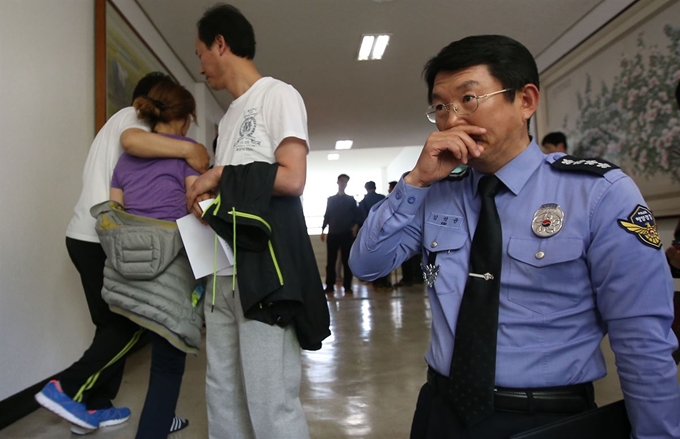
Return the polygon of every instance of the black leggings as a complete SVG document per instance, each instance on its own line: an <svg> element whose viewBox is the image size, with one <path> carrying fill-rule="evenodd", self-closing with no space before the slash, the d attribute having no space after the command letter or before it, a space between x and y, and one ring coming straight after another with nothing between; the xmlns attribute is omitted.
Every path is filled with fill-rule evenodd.
<svg viewBox="0 0 680 439"><path fill-rule="evenodd" d="M164 338L155 333L151 333L152 351L151 367L149 385L137 432L136 439L163 439L167 438L175 412L185 368L186 353L176 348Z"/></svg>

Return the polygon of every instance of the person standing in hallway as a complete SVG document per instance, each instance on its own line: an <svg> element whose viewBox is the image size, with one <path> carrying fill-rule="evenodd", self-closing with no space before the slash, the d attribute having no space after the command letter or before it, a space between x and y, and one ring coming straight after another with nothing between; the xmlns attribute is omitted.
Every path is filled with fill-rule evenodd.
<svg viewBox="0 0 680 439"><path fill-rule="evenodd" d="M567 140L565 134L561 132L551 132L544 136L541 143L541 149L547 154L556 152L567 153Z"/></svg>
<svg viewBox="0 0 680 439"><path fill-rule="evenodd" d="M471 36L447 45L425 65L429 104L426 116L439 130L429 135L414 169L400 180L391 196L368 218L352 249L350 264L359 277L371 279L382 276L414 254L422 254L432 313L432 337L425 359L428 365L427 382L420 390L410 438L504 438L594 408L593 381L607 375L600 343L608 333L634 438L680 438L680 389L671 353L678 344L671 330L673 287L653 216L632 179L611 163L597 159L579 160L559 154L545 155L528 133L528 122L536 110L540 94L538 70L531 54L521 43L501 35ZM453 176L449 174L460 165L468 168Z"/></svg>
<svg viewBox="0 0 680 439"><path fill-rule="evenodd" d="M95 326L95 333L91 344L80 359L59 375L57 380L50 381L35 397L40 404L73 424L72 432L92 431L102 427L120 424L128 420L131 411L125 407L115 408L111 402L116 396L121 383L126 355L135 344L141 334L140 328L126 318L112 312L102 298L103 273L106 256L100 244L95 228L95 221L89 212L92 206L108 200L112 173L119 157L124 149L134 155L149 157L176 157L185 159L190 165L200 171L206 170L210 158L203 145L168 138L148 132L149 128L138 120L135 109L131 106L119 111L110 118L97 134L90 148L83 172L83 188L66 232L66 246L70 257L80 275L92 322ZM148 93L152 86L174 80L158 71L143 76L133 91L133 100ZM131 142L124 142L125 135L143 133Z"/></svg>
<svg viewBox="0 0 680 439"><path fill-rule="evenodd" d="M365 183L364 187L366 191L366 194L363 199L359 203L359 208L361 220L359 226L363 225L363 223L368 216L371 208L380 201L384 199L385 196L376 192L376 185L374 181L369 181Z"/></svg>
<svg viewBox="0 0 680 439"><path fill-rule="evenodd" d="M367 193L359 204L360 223L358 227L361 227L368 216L372 207L386 197L384 195L376 193L376 184L372 180L365 183L364 187ZM389 279L389 275L377 279L372 282L374 289L379 290L392 290L392 285Z"/></svg>
<svg viewBox="0 0 680 439"><path fill-rule="evenodd" d="M301 96L292 86L274 78L261 76L253 61L256 45L252 26L239 10L232 5L218 4L207 10L197 24L196 53L200 61L200 72L213 90L225 90L235 98L220 122L215 166L196 180L187 194L187 205L200 219L204 214L197 202L212 196L219 189L219 202L221 214L232 219L233 231L229 231L234 250L234 276L212 276L208 283L205 303L207 368L206 391L209 439L243 439L310 438L306 418L299 396L301 379L301 348L320 349L322 340L330 334L328 309L303 216L300 198L306 182L306 157L309 151L306 109ZM307 346L297 319L293 322L276 314L277 302L269 300L270 291L258 288L263 283L270 281L272 271L276 279L267 285L276 285L275 291L285 295L310 293L306 298L321 306L314 311L320 325L318 346ZM234 198L245 199L271 213L270 222L252 213L245 215L248 219L259 218L269 226L271 251L251 251L236 244L247 238L246 222L234 202ZM278 240L294 236L296 241L277 248ZM297 261L295 277L285 270ZM277 265L265 273L260 269L266 264ZM247 263L254 259L263 264L254 268ZM208 217L221 219L213 209ZM300 262L300 255L308 255L304 262ZM274 208L286 206L285 213Z"/></svg>
<svg viewBox="0 0 680 439"><path fill-rule="evenodd" d="M340 174L337 179L338 193L328 198L326 210L324 216L320 238L322 242L326 242L327 248L326 283L325 292L333 293L336 279L336 272L335 268L339 249L344 272L343 285L345 293L351 294L353 274L348 263L350 249L356 235L360 221L360 213L354 198L346 194L345 190L350 177L346 174ZM327 235L324 231L327 225L329 230Z"/></svg>

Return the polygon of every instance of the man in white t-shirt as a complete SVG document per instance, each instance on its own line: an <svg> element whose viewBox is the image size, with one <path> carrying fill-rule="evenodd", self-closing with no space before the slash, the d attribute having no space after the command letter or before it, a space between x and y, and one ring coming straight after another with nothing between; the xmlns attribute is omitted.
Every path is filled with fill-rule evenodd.
<svg viewBox="0 0 680 439"><path fill-rule="evenodd" d="M225 165L240 165L254 162L279 163L272 195L300 197L306 181L306 156L308 152L308 139L306 110L300 95L292 86L270 77L262 77L254 65L255 41L252 27L245 17L233 6L221 4L207 10L199 22L196 52L201 62L201 71L212 90L227 90L235 98L220 123L215 167L199 178L187 193L188 206L200 218L201 212L197 202L210 196L210 192L217 188ZM299 397L301 374L301 351L293 324L282 327L244 318L238 290L232 290L232 276L216 276L214 299L206 298L207 356L208 365L206 387L210 438L291 438L302 439L310 437L306 420Z"/></svg>
<svg viewBox="0 0 680 439"><path fill-rule="evenodd" d="M81 194L66 232L66 244L69 255L80 275L92 321L96 327L93 341L81 358L59 375L58 380L51 380L35 397L40 404L59 415L73 424L72 431L78 434L91 432L103 426L110 426L125 422L130 417L130 410L125 407L114 408L111 401L117 394L123 375L125 356L138 340L141 333L140 328L125 317L111 312L101 295L105 256L95 229L95 220L90 213L90 207L109 199L110 184L114 168L123 150L140 157L181 157L199 171L206 171L209 160L209 156L203 145L177 140L151 133L146 125L139 120L133 107L126 107L113 115L99 131L90 148L83 172L83 185ZM153 86L165 81L174 82L170 77L158 71L147 75L139 81L133 93L133 102L136 97L147 94Z"/></svg>

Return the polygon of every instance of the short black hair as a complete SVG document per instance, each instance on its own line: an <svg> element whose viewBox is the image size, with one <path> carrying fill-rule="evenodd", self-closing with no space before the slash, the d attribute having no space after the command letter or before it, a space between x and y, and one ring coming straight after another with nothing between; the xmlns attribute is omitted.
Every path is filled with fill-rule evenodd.
<svg viewBox="0 0 680 439"><path fill-rule="evenodd" d="M675 91L675 98L678 105L678 109L680 109L680 81L679 81Z"/></svg>
<svg viewBox="0 0 680 439"><path fill-rule="evenodd" d="M561 132L552 132L544 136L542 140L541 145L545 145L547 143L555 145L562 143L564 144L564 149L567 150L567 140L565 134Z"/></svg>
<svg viewBox="0 0 680 439"><path fill-rule="evenodd" d="M199 38L208 48L212 47L215 40L218 35L222 35L226 43L229 47L232 53L240 57L252 60L255 55L256 44L253 27L241 12L235 7L231 5L221 3L213 6L206 10L202 17L197 24Z"/></svg>
<svg viewBox="0 0 680 439"><path fill-rule="evenodd" d="M340 174L337 178L339 180L344 177L345 178L349 181L350 177L348 175L343 173L344 174Z"/></svg>
<svg viewBox="0 0 680 439"><path fill-rule="evenodd" d="M388 188L393 189L394 189L395 186L396 188L397 182L398 181L390 181L388 184Z"/></svg>
<svg viewBox="0 0 680 439"><path fill-rule="evenodd" d="M369 189L375 190L376 189L376 185L374 181L369 181L365 183L364 188L368 190Z"/></svg>
<svg viewBox="0 0 680 439"><path fill-rule="evenodd" d="M515 98L515 92L528 84L533 84L539 89L539 77L536 63L532 55L526 47L514 39L499 35L479 35L467 37L451 43L440 51L437 55L429 60L425 66L423 74L428 86L428 103L432 103L432 96L435 78L441 72L456 72L466 68L482 65L487 66L490 74L500 82L503 88L512 89L504 95L509 102L513 102Z"/></svg>
<svg viewBox="0 0 680 439"><path fill-rule="evenodd" d="M161 83L166 82L176 84L174 80L169 76L161 72L152 72L149 73L139 80L133 92L132 103L138 97L147 95L153 87Z"/></svg>

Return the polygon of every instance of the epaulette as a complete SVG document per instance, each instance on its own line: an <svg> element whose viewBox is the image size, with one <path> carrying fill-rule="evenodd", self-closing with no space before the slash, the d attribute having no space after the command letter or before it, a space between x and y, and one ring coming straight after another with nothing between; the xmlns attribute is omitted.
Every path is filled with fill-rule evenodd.
<svg viewBox="0 0 680 439"><path fill-rule="evenodd" d="M460 165L453 170L452 170L450 174L446 177L443 179L450 181L456 181L461 180L465 178L470 174L469 167L465 165Z"/></svg>
<svg viewBox="0 0 680 439"><path fill-rule="evenodd" d="M561 157L551 164L551 166L557 169L571 171L593 173L602 176L608 172L615 169L619 169L619 167L612 163L600 158L589 158L583 159L574 157L569 155L566 155Z"/></svg>

